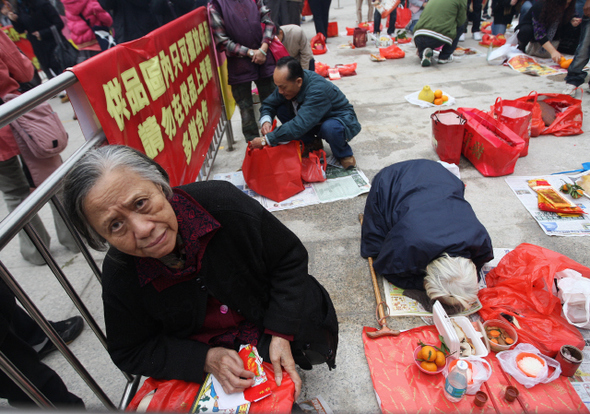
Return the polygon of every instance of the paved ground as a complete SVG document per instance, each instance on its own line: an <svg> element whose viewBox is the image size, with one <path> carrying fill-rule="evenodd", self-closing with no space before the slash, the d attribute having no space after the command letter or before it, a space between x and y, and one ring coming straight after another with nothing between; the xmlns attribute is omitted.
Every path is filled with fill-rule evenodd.
<svg viewBox="0 0 590 414"><path fill-rule="evenodd" d="M378 51L373 47L346 50L338 46L350 42L352 37L340 36L328 39L329 53L317 57L318 61L332 65L358 62L357 76L335 81L354 105L363 129L351 143L360 168L371 178L381 169L395 162L417 158L438 159L431 146L431 109L421 109L406 102L404 96L427 85L444 90L456 98L458 106L486 109L499 97L516 98L535 90L539 92L561 92L564 85L563 76L535 77L519 74L506 67L488 66L484 57L463 57L452 64L421 68L413 46L405 44L406 55L404 59L376 63L369 60L369 54ZM354 199L280 212L275 215L302 239L310 253L310 272L321 281L332 295L340 322L340 347L335 372L322 367L302 373L304 384L302 399L322 394L336 413L373 413L379 411L362 346L361 326L375 326L374 298L367 261L359 256L360 228L357 216L364 209L365 195ZM461 174L466 186L466 197L491 235L494 246L513 248L524 242L540 245L564 254L589 266L590 238L546 236L505 183L503 177L485 178L464 158L460 164ZM590 145L588 133L572 137L543 136L531 140L529 155L517 162L514 175L540 175L578 168L582 162L589 161ZM22 260L15 244L0 253L0 257L49 319L58 320L76 314L75 309L46 268L32 266ZM71 348L116 404L121 396L124 381L90 330L87 328ZM80 256L69 253L54 237L51 249L94 316L102 324L100 287ZM60 373L71 390L82 397L90 409L100 410L104 408L58 353L47 358L46 362ZM220 150L212 174L240 169L246 145L240 132L238 116L234 116L233 124L237 142L234 151ZM71 154L83 141L71 107L54 99L52 103L69 131L71 140L64 156ZM330 21L337 21L340 32L355 25L355 2L351 0L333 0ZM402 328L424 324L418 318L398 318L389 325ZM41 215L53 235L50 211L46 208ZM314 33L313 22L307 21L302 25L309 37ZM469 34L462 46L480 48ZM0 217L6 214L5 205L0 201ZM584 101L583 110L588 120L588 104ZM587 120L584 128L590 128Z"/></svg>

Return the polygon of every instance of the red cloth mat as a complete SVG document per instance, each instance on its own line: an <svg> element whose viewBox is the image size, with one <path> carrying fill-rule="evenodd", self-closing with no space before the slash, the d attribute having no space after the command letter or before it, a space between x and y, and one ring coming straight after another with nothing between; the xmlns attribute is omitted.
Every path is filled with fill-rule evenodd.
<svg viewBox="0 0 590 414"><path fill-rule="evenodd" d="M452 403L443 394L444 378L443 374L429 375L421 372L413 361L413 352L419 340L432 344L439 344L438 334L435 325L415 328L402 333L397 337L389 336L373 339L367 337L366 332L376 331L376 328L364 327L362 337L373 384L383 413L408 413L427 412L462 413L472 412L477 413L522 413L523 411L518 401L508 403L503 397L505 388L508 384L503 374L498 360L492 351L485 359L492 365L493 373L487 382L490 390L483 384L480 390L488 394L488 402L480 409L473 404L474 396L468 395L458 403ZM528 390L511 377L510 381L520 392L520 399L529 413L585 413L589 412L566 377L561 376L556 380L547 384L538 384ZM493 400L496 404L498 411L494 408Z"/></svg>

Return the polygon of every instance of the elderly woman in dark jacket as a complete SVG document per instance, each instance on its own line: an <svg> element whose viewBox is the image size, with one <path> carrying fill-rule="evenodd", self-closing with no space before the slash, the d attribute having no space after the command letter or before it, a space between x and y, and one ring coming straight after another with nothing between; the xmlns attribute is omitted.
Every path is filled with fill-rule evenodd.
<svg viewBox="0 0 590 414"><path fill-rule="evenodd" d="M103 267L103 296L108 349L114 362L126 372L165 379L177 379L201 383L206 372L213 373L227 392L240 391L252 385L252 373L245 370L236 350L242 344L254 344L264 360L272 362L278 384L282 380L281 367L292 377L298 394L302 385L294 365L311 370L311 365L326 362L332 369L335 360L338 326L334 308L327 292L308 272L306 251L299 239L257 202L226 182L202 182L171 189L165 171L149 158L129 147L107 146L90 153L70 172L65 181L65 205L76 226L92 248L99 248L107 242L110 246Z"/></svg>

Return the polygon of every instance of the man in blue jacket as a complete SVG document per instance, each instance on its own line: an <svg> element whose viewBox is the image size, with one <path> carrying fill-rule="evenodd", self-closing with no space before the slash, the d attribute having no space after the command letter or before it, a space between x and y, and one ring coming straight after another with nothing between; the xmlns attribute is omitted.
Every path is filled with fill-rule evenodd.
<svg viewBox="0 0 590 414"><path fill-rule="evenodd" d="M307 149L320 147L322 138L327 141L333 154L345 169L353 169L357 164L348 142L362 130L353 107L343 93L332 83L314 72L303 69L297 60L292 57L283 57L277 62L273 77L277 89L262 103L260 123L263 136L253 139L250 144L254 148L261 148L265 145L273 146L296 139L301 140ZM272 132L272 122L276 115L283 124Z"/></svg>

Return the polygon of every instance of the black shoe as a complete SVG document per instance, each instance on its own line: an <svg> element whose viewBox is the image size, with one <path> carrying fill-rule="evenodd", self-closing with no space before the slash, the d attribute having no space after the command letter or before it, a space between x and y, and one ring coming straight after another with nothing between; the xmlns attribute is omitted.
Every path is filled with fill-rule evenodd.
<svg viewBox="0 0 590 414"><path fill-rule="evenodd" d="M81 333L84 327L84 322L82 316L77 316L58 322L49 322L66 344L69 344L75 340ZM50 353L58 349L49 338L47 342L42 349L38 351L39 358L42 359Z"/></svg>

